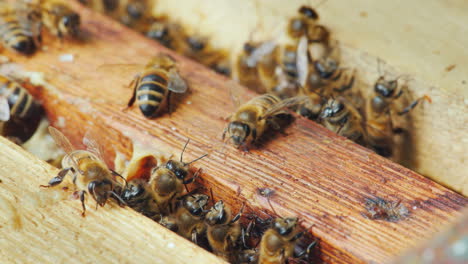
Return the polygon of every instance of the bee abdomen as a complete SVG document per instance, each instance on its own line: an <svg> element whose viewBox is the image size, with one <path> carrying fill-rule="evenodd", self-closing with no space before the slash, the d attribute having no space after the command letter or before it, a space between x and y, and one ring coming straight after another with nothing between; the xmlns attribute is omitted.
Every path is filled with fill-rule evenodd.
<svg viewBox="0 0 468 264"><path fill-rule="evenodd" d="M21 26L21 25L17 20L11 19L3 19L3 21L0 21L0 32L1 40L4 45L18 52L23 54L28 55L32 54L35 50L35 46L33 38L28 34L28 30Z"/></svg>
<svg viewBox="0 0 468 264"><path fill-rule="evenodd" d="M139 107L143 114L147 117L152 117L158 112L159 108L167 93L167 80L162 76L155 74L151 74L144 76L141 80L136 94Z"/></svg>

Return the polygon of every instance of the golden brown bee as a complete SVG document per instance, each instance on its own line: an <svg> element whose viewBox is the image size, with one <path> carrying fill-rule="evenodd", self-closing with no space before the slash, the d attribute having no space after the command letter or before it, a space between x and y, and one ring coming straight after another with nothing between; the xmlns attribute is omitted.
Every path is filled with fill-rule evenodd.
<svg viewBox="0 0 468 264"><path fill-rule="evenodd" d="M40 38L40 24L30 16L32 13L30 9L12 5L7 3L0 3L0 41L3 47L5 47L9 49L25 55L30 55L34 53L38 47Z"/></svg>
<svg viewBox="0 0 468 264"><path fill-rule="evenodd" d="M230 117L230 121L223 133L223 141L227 133L230 141L237 147L243 146L244 148L261 137L268 127L272 127L276 129L280 128L275 119L279 118L279 116L287 114L286 108L302 104L309 98L305 97L295 97L282 100L277 96L270 94L266 94L255 97L239 107L234 114Z"/></svg>
<svg viewBox="0 0 468 264"><path fill-rule="evenodd" d="M299 108L298 112L302 115L314 120L317 119L323 104L323 98L328 98L331 96L341 96L352 89L355 79L355 70L342 68L340 66L340 53L338 47L331 47L325 56L313 61L311 69L306 72L308 72L307 76L304 80L304 84L300 90L300 94L309 96L310 100L306 104Z"/></svg>
<svg viewBox="0 0 468 264"><path fill-rule="evenodd" d="M145 33L146 36L159 42L163 45L179 53L183 53L186 48L185 39L186 41L187 36L185 32L182 27L178 24L170 22L167 17L163 16L155 18L154 19Z"/></svg>
<svg viewBox="0 0 468 264"><path fill-rule="evenodd" d="M297 257L301 257L308 253L315 244L314 242L309 245L306 250L295 255L294 250L298 239L302 237L305 232L298 232L298 219L294 217L288 218L277 218L273 221L272 225L263 235L260 243L259 256L259 263L264 264L283 264L290 258Z"/></svg>
<svg viewBox="0 0 468 264"><path fill-rule="evenodd" d="M199 239L205 234L206 229L205 225L203 221L205 216L205 206L207 205L209 198L207 195L201 194L186 194L182 199L176 211L173 215L176 221L177 227L177 233L186 238L197 244Z"/></svg>
<svg viewBox="0 0 468 264"><path fill-rule="evenodd" d="M28 119L37 116L38 112L40 112L40 105L29 93L29 92L18 83L12 80L5 76L0 75L0 121L7 121L11 118Z"/></svg>
<svg viewBox="0 0 468 264"><path fill-rule="evenodd" d="M112 197L116 199L119 203L124 204L121 198L114 190L121 189L122 184L117 181L115 176L103 161L100 149L94 140L85 135L82 142L87 146L87 150L76 150L69 141L60 131L53 127L49 127L49 131L55 142L59 146L65 151L66 155L62 161L62 169L57 176L51 179L47 185L41 187L52 187L61 183L66 175L70 172L73 174L73 183L77 186L78 190L76 193L81 201L83 209L82 216L85 216L86 208L84 203L86 194L90 194L99 206L104 206L108 199Z"/></svg>
<svg viewBox="0 0 468 264"><path fill-rule="evenodd" d="M169 112L171 111L170 106L170 96L172 92L179 93L185 93L188 87L186 83L179 74L177 69L175 60L167 54L160 54L154 58L148 63L143 71L134 78L130 86L133 86L133 94L127 106L130 107L136 102L144 116L151 119L157 115L164 104L167 105Z"/></svg>
<svg viewBox="0 0 468 264"><path fill-rule="evenodd" d="M346 101L344 98L341 97L336 99L331 98L326 102L321 111L320 115L321 123L328 129L334 132L339 135L347 138L356 142L357 143L362 144L365 136L365 131L363 128L363 121L359 111Z"/></svg>
<svg viewBox="0 0 468 264"><path fill-rule="evenodd" d="M292 18L289 22L287 31L289 36L294 39L297 39L303 36L307 36L308 42L316 42L322 43L327 45L330 37L330 32L325 26L318 24L319 16L317 12L312 8L308 6L301 6L298 11L299 15Z"/></svg>
<svg viewBox="0 0 468 264"><path fill-rule="evenodd" d="M65 1L61 0L37 0L38 3L36 7L39 11L42 24L48 29L50 33L60 38L67 36L75 37L78 35L80 26L80 17L78 13L73 10L67 5Z"/></svg>
<svg viewBox="0 0 468 264"><path fill-rule="evenodd" d="M172 159L153 169L149 178L146 178L146 173L137 175L127 179L128 183L122 194L122 198L129 206L138 211L151 218L159 220L161 215L166 215L173 212L175 201L182 193L185 185L194 181L197 175L187 180L189 173L189 165L194 162L206 156L206 154L190 162L186 163L182 161L183 154L189 141L187 141L181 154L179 161Z"/></svg>
<svg viewBox="0 0 468 264"><path fill-rule="evenodd" d="M392 119L392 112L395 112L394 105L394 101L400 97L403 93L403 89L399 89L398 79L390 80L386 80L384 76L380 76L374 85L374 89L375 95L372 99L367 101L366 108L366 127L367 135L366 139L368 144L379 154L383 156L388 157L392 155L393 138L393 134L400 132L399 128L394 127ZM396 112L399 116L406 114L419 104L422 99L431 102L431 98L426 95L411 103L408 107L404 108L402 111Z"/></svg>
<svg viewBox="0 0 468 264"><path fill-rule="evenodd" d="M242 232L239 220L242 214L242 209L238 214L233 217L230 208L225 206L222 200L220 200L212 207L205 217L205 221L207 228L207 236L209 244L214 254L220 256L229 261L231 261L237 257L236 252Z"/></svg>

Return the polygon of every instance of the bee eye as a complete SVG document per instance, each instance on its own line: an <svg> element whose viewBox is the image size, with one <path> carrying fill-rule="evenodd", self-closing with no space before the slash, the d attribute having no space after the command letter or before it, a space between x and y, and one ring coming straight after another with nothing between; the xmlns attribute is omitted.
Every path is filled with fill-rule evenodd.
<svg viewBox="0 0 468 264"><path fill-rule="evenodd" d="M344 106L342 103L337 103L339 104L336 104L334 109L333 110L333 111L335 114L338 113L343 110Z"/></svg>
<svg viewBox="0 0 468 264"><path fill-rule="evenodd" d="M174 170L175 168L174 164L172 160L169 160L166 164L166 168L170 170Z"/></svg>
<svg viewBox="0 0 468 264"><path fill-rule="evenodd" d="M176 176L180 179L184 179L187 175L187 172L186 171L181 169L177 169L175 172Z"/></svg>

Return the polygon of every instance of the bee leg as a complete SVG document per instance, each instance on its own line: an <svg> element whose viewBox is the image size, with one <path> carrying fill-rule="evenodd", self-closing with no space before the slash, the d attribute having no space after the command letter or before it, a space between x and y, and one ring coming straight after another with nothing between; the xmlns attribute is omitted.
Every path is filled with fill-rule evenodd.
<svg viewBox="0 0 468 264"><path fill-rule="evenodd" d="M82 210L83 208L82 217L84 217L86 216L85 196L86 192L83 190L82 189L79 193L79 197L82 204Z"/></svg>
<svg viewBox="0 0 468 264"><path fill-rule="evenodd" d="M170 116L172 113L173 108L172 110L171 98L172 98L171 96L172 92L170 91L168 91L167 100L166 105L167 103L167 110Z"/></svg>
<svg viewBox="0 0 468 264"><path fill-rule="evenodd" d="M432 102L431 98L429 96L425 95L423 97L419 98L413 102L408 106L405 108L400 112L398 112L398 115L403 115L407 113L417 106L418 104L421 100L425 100L429 102Z"/></svg>
<svg viewBox="0 0 468 264"><path fill-rule="evenodd" d="M196 230L193 230L191 235L191 239L193 243L198 244L197 241L197 234Z"/></svg>
<svg viewBox="0 0 468 264"><path fill-rule="evenodd" d="M67 175L70 170L73 171L73 169L71 168L65 168L60 171L57 176L53 178L49 181L48 185L40 185L40 187L49 188L47 187L52 187L61 183L66 175Z"/></svg>
<svg viewBox="0 0 468 264"><path fill-rule="evenodd" d="M114 197L117 201L119 206L123 207L127 205L125 202L126 201L123 201L121 197L114 192L112 191L110 191L109 194Z"/></svg>
<svg viewBox="0 0 468 264"><path fill-rule="evenodd" d="M298 233L289 240L291 242L295 241L300 238L304 235L306 231L303 231Z"/></svg>
<svg viewBox="0 0 468 264"><path fill-rule="evenodd" d="M125 111L132 107L136 100L136 90L138 86L139 81L139 75L137 75L131 82L128 86L129 87L133 87L133 91L132 96L127 104L127 107L122 110Z"/></svg>
<svg viewBox="0 0 468 264"><path fill-rule="evenodd" d="M306 249L296 254L295 255L296 258L301 258L306 257L307 260L309 257L310 252L313 247L317 244L317 240L316 240L312 242L307 246L307 248Z"/></svg>

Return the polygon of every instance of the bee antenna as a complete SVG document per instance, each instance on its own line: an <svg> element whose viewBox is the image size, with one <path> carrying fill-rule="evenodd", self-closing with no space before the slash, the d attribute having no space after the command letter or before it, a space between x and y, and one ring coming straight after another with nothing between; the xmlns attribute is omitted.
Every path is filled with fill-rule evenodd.
<svg viewBox="0 0 468 264"><path fill-rule="evenodd" d="M188 138L188 139L184 146L180 156L180 162L183 162L183 155L189 142L190 142L190 138Z"/></svg>
<svg viewBox="0 0 468 264"><path fill-rule="evenodd" d="M272 205L272 204L269 197L268 196L267 201L270 207L275 215L281 217L279 218L283 218L280 216L279 215L276 211Z"/></svg>
<svg viewBox="0 0 468 264"><path fill-rule="evenodd" d="M188 165L197 161L209 155L207 154L205 154L199 157L194 160L190 161L192 162L185 163L183 164Z"/></svg>

